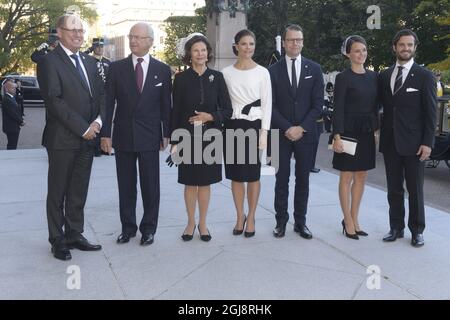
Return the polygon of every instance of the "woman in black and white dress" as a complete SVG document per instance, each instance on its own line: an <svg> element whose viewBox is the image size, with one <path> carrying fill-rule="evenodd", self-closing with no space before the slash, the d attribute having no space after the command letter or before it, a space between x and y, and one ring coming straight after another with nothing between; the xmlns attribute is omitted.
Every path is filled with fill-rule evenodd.
<svg viewBox="0 0 450 320"><path fill-rule="evenodd" d="M230 95L233 111L232 119L226 122L225 144L224 149L226 178L232 181L232 190L237 216L237 220L233 232L235 236L243 233L247 237L255 236L255 214L260 192L260 180L261 164L259 158L260 151L267 149L267 134L270 129L272 106L272 92L269 71L252 60L255 51L256 39L254 33L248 30L242 30L235 35L233 50L238 59L234 64L222 70ZM242 139L236 138L233 134L239 135L239 133L245 132L252 138L246 139L244 144ZM248 216L244 215L244 201L246 193L248 202ZM234 158L229 154L234 148Z"/></svg>

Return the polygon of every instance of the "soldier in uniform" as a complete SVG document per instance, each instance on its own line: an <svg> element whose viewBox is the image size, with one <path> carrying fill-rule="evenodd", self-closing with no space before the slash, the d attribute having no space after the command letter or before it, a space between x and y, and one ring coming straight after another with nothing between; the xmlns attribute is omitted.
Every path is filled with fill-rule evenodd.
<svg viewBox="0 0 450 320"><path fill-rule="evenodd" d="M104 38L93 38L92 46L84 53L88 54L92 53L92 56L96 59L97 63L97 68L100 75L104 83L106 84L106 79L111 62L110 60L104 57ZM95 157L100 157L101 154L108 155L107 153L102 152L100 146L100 141L94 153Z"/></svg>
<svg viewBox="0 0 450 320"><path fill-rule="evenodd" d="M48 41L43 43L37 47L31 56L31 60L36 63L44 56L58 46L59 42L59 38L58 38L56 29L52 28L49 29L48 37Z"/></svg>

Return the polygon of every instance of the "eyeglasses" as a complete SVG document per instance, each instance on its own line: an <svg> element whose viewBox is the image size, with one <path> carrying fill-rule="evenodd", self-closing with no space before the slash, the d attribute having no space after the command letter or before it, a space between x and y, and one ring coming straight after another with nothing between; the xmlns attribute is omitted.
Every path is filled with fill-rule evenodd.
<svg viewBox="0 0 450 320"><path fill-rule="evenodd" d="M83 34L83 36L86 32L86 30L82 29L73 29L61 28L61 29L71 33L74 34L78 34L76 33Z"/></svg>
<svg viewBox="0 0 450 320"><path fill-rule="evenodd" d="M302 38L297 38L293 39L285 39L285 41L291 44L294 43L302 43L304 39Z"/></svg>
<svg viewBox="0 0 450 320"><path fill-rule="evenodd" d="M134 39L140 41L144 39L150 38L152 37L146 36L148 37L144 37L132 35L127 35L127 37L129 40L133 40Z"/></svg>

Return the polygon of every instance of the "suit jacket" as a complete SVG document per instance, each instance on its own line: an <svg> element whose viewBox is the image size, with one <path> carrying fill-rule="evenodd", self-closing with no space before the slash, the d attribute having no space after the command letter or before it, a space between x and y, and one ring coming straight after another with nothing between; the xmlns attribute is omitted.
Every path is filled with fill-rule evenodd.
<svg viewBox="0 0 450 320"><path fill-rule="evenodd" d="M302 56L301 65L301 74L295 98L293 97L285 58L283 58L269 68L269 72L271 77L273 94L272 95L273 102L272 115L272 128L276 129L280 129L282 134L292 126L301 126L307 131L299 143L316 143L319 138L316 128L316 120L320 117L323 107L324 85L323 75L320 65Z"/></svg>
<svg viewBox="0 0 450 320"><path fill-rule="evenodd" d="M135 73L131 55L124 59L114 62L110 66L106 86L107 97L106 102L106 118L102 130L102 137L111 137L114 109L116 109L114 118L113 143L114 150L130 152L156 151L160 149L160 143L163 137L170 138L171 89L172 85L171 78L171 71L169 66L151 57L149 61L149 66L142 93L139 93L136 82Z"/></svg>
<svg viewBox="0 0 450 320"><path fill-rule="evenodd" d="M20 131L20 126L23 122L22 113L20 107L14 98L5 93L2 102L2 117L3 133L12 133Z"/></svg>
<svg viewBox="0 0 450 320"><path fill-rule="evenodd" d="M379 85L380 99L383 106L383 119L381 124L380 145L380 152L385 152L390 144L394 142L397 152L402 156L416 156L421 144L432 148L434 144L437 116L437 106L436 83L433 74L429 71L415 63L414 63L400 91L393 96L391 88L391 77L395 67L393 66L381 73L379 79Z"/></svg>
<svg viewBox="0 0 450 320"><path fill-rule="evenodd" d="M92 93L92 97L89 89L80 76L76 68L71 59L60 46L59 46L39 60L37 74L46 109L46 124L43 136L43 144L47 149L62 150L78 149L84 140L82 136L88 129L90 125L99 115L104 119L104 85L98 73L96 65L95 59L80 52L80 56L86 70ZM90 143L94 144L93 140Z"/></svg>

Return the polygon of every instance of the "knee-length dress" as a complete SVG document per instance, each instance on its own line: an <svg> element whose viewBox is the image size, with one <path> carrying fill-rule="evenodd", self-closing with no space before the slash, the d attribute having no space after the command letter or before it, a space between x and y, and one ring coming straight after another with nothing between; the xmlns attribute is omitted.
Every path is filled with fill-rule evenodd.
<svg viewBox="0 0 450 320"><path fill-rule="evenodd" d="M375 168L375 160L376 150L374 133L378 128L378 116L379 110L377 82L377 73L369 70L362 74L355 73L350 68L337 75L335 85L333 119L333 135L338 134L358 140L355 154L354 156L344 153L334 153L333 160L333 168L342 171L366 171Z"/></svg>
<svg viewBox="0 0 450 320"><path fill-rule="evenodd" d="M191 68L176 75L173 87L173 108L171 118L171 125L172 137L176 130L183 129L189 132L190 146L191 144L190 152L178 150L180 158L184 161L178 165L178 183L191 186L205 186L222 181L222 159L221 154L217 155L212 151L212 156L221 159L211 164L209 160L205 161L204 155L205 149L218 138L217 135L212 137L210 141L206 141L205 136L209 129L215 129L219 134L221 141L222 137L221 134L224 121L230 118L232 113L230 97L222 73L208 68L201 76ZM194 130L194 125L189 123L189 118L195 115L195 111L209 113L213 116L214 121L205 123ZM171 140L172 145L182 142L182 138L177 141ZM218 148L221 153L222 148Z"/></svg>

